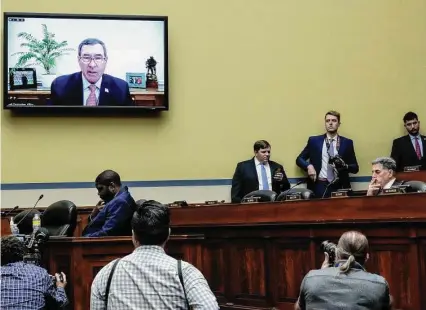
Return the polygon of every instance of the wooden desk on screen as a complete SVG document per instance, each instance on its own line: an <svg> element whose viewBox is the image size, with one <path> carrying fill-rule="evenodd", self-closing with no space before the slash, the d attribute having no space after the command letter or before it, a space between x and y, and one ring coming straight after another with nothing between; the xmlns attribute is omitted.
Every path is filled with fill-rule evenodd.
<svg viewBox="0 0 426 310"><path fill-rule="evenodd" d="M326 239L336 242L344 231L355 229L367 234L370 246L370 259L367 263L367 270L383 275L387 280L397 308L415 310L426 309L426 287L426 194L409 194L391 196L330 199L315 201L306 201L207 206L171 209L173 239L168 244L167 252L174 257L182 258L199 268L205 276L217 297L222 309L293 309L303 277L310 269L319 268L323 258L319 248L321 242ZM51 273L62 270L70 276L69 295L73 302L73 309L84 310L88 309L91 282L99 269L114 258L124 256L132 251L130 237L111 238L66 238L49 241L45 248L44 258Z"/></svg>
<svg viewBox="0 0 426 310"><path fill-rule="evenodd" d="M48 105L48 101L50 98L50 90L8 90L8 98L12 103L15 102L19 103L21 102L30 103L36 105ZM132 98L137 106L164 106L164 92L153 89L130 89L130 93Z"/></svg>

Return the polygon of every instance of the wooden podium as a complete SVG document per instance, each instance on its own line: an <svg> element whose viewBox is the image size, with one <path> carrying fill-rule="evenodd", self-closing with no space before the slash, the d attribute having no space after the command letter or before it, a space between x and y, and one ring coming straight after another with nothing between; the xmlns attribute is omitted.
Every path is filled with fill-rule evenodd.
<svg viewBox="0 0 426 310"><path fill-rule="evenodd" d="M370 258L366 266L368 271L383 275L389 283L396 309L426 310L426 231L426 193L373 197L342 198L307 201L213 205L172 209L172 236L165 251L174 257L186 260L201 270L218 299L221 309L292 309L297 298L302 279L309 270L319 268L323 259L320 249L321 242L325 240L336 242L343 232L354 229L364 232L370 241ZM129 254L133 249L130 237L85 238L52 238L44 247L43 260L50 273L64 271L70 280L66 290L71 301L70 309L89 310L91 283L97 272L111 260Z"/></svg>

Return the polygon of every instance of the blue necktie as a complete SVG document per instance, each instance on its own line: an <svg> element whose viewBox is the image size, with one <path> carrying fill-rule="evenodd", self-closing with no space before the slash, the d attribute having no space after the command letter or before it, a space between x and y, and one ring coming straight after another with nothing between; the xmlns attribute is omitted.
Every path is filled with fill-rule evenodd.
<svg viewBox="0 0 426 310"><path fill-rule="evenodd" d="M269 190L268 178L267 177L266 169L264 164L261 164L261 169L262 185L262 189L265 190Z"/></svg>

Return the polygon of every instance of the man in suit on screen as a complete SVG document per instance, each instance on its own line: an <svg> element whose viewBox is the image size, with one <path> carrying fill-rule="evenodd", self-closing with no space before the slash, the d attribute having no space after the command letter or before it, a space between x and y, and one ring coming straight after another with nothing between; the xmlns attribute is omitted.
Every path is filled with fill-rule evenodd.
<svg viewBox="0 0 426 310"><path fill-rule="evenodd" d="M270 161L271 146L266 140L261 140L254 143L254 158L238 163L232 180L231 199L233 203L239 203L245 195L253 191L260 190L271 190L276 192L277 194L290 188L290 184L285 173L283 166L273 161Z"/></svg>
<svg viewBox="0 0 426 310"><path fill-rule="evenodd" d="M403 171L405 167L420 166L420 169L426 169L426 136L420 135L420 122L416 113L412 112L407 112L403 118L404 126L406 128L408 135L403 136L394 140L392 147L391 156L396 162L396 171L399 172Z"/></svg>
<svg viewBox="0 0 426 310"><path fill-rule="evenodd" d="M354 145L352 140L338 135L338 129L340 126L340 114L336 111L328 111L325 116L325 125L326 133L318 136L313 136L309 137L307 144L295 161L297 165L308 173L308 180L307 187L314 192L316 198L330 197L332 192L342 188L351 188L349 177L349 173L355 174L358 173L359 169L354 149Z"/></svg>
<svg viewBox="0 0 426 310"><path fill-rule="evenodd" d="M78 61L81 71L67 75L59 76L52 82L51 89L51 104L58 106L129 106L134 105L130 95L129 87L126 81L109 75L104 73L108 59L107 51L105 43L98 39L90 38L82 41L78 48Z"/></svg>

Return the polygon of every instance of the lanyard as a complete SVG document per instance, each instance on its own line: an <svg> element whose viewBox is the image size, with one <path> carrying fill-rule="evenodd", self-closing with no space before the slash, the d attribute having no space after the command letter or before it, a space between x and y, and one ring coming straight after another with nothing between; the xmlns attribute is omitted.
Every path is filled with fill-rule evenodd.
<svg viewBox="0 0 426 310"><path fill-rule="evenodd" d="M331 145L330 144L330 139L327 138L327 135L325 138L325 141L327 149L327 153L329 154L329 150ZM336 146L337 154L340 148L340 138L337 134L336 139Z"/></svg>

